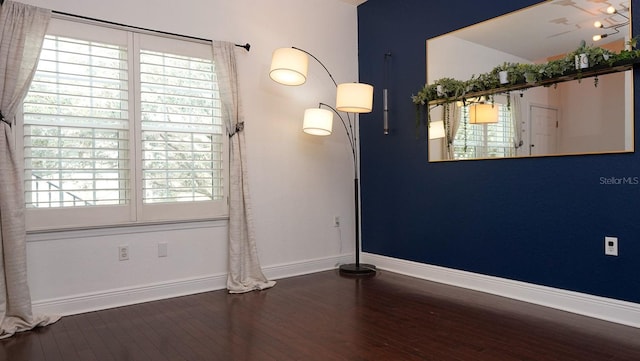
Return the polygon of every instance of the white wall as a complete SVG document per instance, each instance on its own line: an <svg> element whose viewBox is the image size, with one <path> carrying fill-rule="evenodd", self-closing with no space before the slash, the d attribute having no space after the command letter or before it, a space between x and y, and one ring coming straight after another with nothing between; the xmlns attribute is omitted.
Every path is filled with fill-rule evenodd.
<svg viewBox="0 0 640 361"><path fill-rule="evenodd" d="M304 108L317 106L318 101L335 104L335 88L322 68L311 59L308 82L300 87L285 87L272 82L268 76L271 52L278 47L296 46L311 52L323 61L338 82L357 81L357 7L337 0L233 0L184 0L179 2L128 0L99 1L95 0L20 0L23 2L59 11L131 25L204 38L252 44L249 54L239 47L237 54L241 92L245 117L249 175L259 254L265 273L273 278L331 268L338 262L350 260L353 249L353 171L347 139L339 127L331 137L312 137L300 131ZM28 234L29 281L35 310L66 314L224 287L226 276L226 220L197 223ZM117 261L117 247L124 244L130 246L130 261ZM161 241L169 244L168 258L157 258L157 245ZM333 228L333 215L341 216L341 228Z"/></svg>
<svg viewBox="0 0 640 361"><path fill-rule="evenodd" d="M626 113L630 107L625 94L627 72L599 76L598 87L594 86L594 78L585 79L581 82L576 81L560 84L562 97L560 103L564 105L565 109L571 109L571 112L563 112L560 130L559 151L563 153L602 152L620 151L624 149L626 126Z"/></svg>

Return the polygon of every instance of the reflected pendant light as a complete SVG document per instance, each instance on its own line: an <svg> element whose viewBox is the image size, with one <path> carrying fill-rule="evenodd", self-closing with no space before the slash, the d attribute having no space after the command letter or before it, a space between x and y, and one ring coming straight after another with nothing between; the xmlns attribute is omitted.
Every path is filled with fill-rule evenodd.
<svg viewBox="0 0 640 361"><path fill-rule="evenodd" d="M302 51L292 48L279 48L274 51L272 55L272 60L269 75L272 79L278 83L285 85L297 86L305 83L306 81L308 66L308 56Z"/></svg>
<svg viewBox="0 0 640 361"><path fill-rule="evenodd" d="M373 86L363 83L344 83L337 86L336 107L337 110L349 113L367 113L372 111L373 97Z"/></svg>
<svg viewBox="0 0 640 361"><path fill-rule="evenodd" d="M491 104L483 103L477 103L469 107L469 124L479 124L498 123L498 107Z"/></svg>
<svg viewBox="0 0 640 361"><path fill-rule="evenodd" d="M332 134L332 127L333 115L332 111L320 108L311 108L305 110L303 124L303 131L308 134L320 136L326 136Z"/></svg>
<svg viewBox="0 0 640 361"><path fill-rule="evenodd" d="M445 134L444 121L433 121L429 123L428 134L428 138L431 139L435 139L444 138Z"/></svg>

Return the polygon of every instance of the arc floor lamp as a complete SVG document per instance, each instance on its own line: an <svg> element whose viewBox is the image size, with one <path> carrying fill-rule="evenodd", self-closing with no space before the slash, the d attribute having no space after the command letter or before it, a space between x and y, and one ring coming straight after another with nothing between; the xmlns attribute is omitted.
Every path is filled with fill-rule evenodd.
<svg viewBox="0 0 640 361"><path fill-rule="evenodd" d="M336 87L336 108L324 103L319 103L318 108L305 109L303 124L303 131L311 135L326 136L332 134L333 113L337 114L344 128L351 147L354 169L354 198L355 220L355 263L344 264L339 267L340 273L346 275L359 276L372 275L376 273L375 265L360 263L360 225L359 202L359 174L358 159L356 150L357 144L355 129L355 114L353 121L348 113L371 113L373 100L373 86L362 83L346 83L338 84L324 64L315 56L304 50L294 47L276 49L273 53L270 74L271 79L281 84L295 86L305 84L308 67L308 56L310 56L324 68ZM346 122L339 112L344 112L347 116Z"/></svg>

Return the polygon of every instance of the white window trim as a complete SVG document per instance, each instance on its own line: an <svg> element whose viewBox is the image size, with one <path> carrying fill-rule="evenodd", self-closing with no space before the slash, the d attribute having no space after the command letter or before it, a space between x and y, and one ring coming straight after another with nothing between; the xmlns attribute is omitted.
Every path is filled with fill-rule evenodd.
<svg viewBox="0 0 640 361"><path fill-rule="evenodd" d="M138 225L195 221L228 219L229 165L229 145L227 135L223 134L222 157L224 173L224 199L214 201L184 202L153 204L142 204L141 188L141 152L139 148L140 116L140 99L134 87L139 87L138 80L129 82L129 93L134 95L135 100L130 109L133 123L130 127L130 152L135 155L132 159L130 173L133 194L131 204L126 205L49 208L41 209L29 208L25 209L27 231L34 232L58 230L89 229L99 227L108 227L124 225ZM127 45L130 50L129 63L129 69L133 69L132 74L137 75L139 66L135 60L138 48L130 46L134 37L142 37L155 43L150 49L166 51L163 45L168 41L178 45L179 50L185 55L213 58L211 44L176 36L165 36L161 33L152 36L150 31L137 32L135 28L121 27L110 24L105 26L99 22L76 19L66 16L52 18L47 34L68 36L79 39ZM21 163L24 162L23 136L23 115L20 110L16 116L19 126L15 126L14 134L17 154ZM185 49L194 48L193 44L201 50L184 53ZM121 36L126 33L126 38Z"/></svg>

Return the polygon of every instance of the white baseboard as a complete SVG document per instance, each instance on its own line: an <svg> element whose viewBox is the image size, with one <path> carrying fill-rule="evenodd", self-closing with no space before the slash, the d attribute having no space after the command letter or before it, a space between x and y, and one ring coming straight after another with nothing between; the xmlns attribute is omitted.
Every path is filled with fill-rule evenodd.
<svg viewBox="0 0 640 361"><path fill-rule="evenodd" d="M64 316L124 306L169 298L205 292L225 288L227 275L225 274L178 280L125 288L113 289L52 299L33 301L33 314L52 314Z"/></svg>
<svg viewBox="0 0 640 361"><path fill-rule="evenodd" d="M403 260L371 254L362 253L362 261L375 264L378 268L423 279L484 292L618 323L640 328L640 304L633 303L537 285ZM194 278L102 291L52 299L33 301L33 313L65 316L181 296L223 289L226 288L227 273ZM266 277L274 280L333 269L339 264L351 262L351 255L343 255L264 267L263 271Z"/></svg>
<svg viewBox="0 0 640 361"><path fill-rule="evenodd" d="M132 287L113 289L89 293L72 295L58 298L33 301L32 306L34 314L58 315L63 316L101 310L146 302L218 290L226 288L227 274L220 274L142 285ZM292 263L263 267L263 272L268 279L278 279L323 271L336 268L338 264L347 263L352 257L348 255L308 260Z"/></svg>
<svg viewBox="0 0 640 361"><path fill-rule="evenodd" d="M362 253L363 262L371 263L380 269L441 283L497 295L578 314L634 327L640 328L640 304L543 286L501 278L452 269L399 259L367 253Z"/></svg>
<svg viewBox="0 0 640 361"><path fill-rule="evenodd" d="M302 261L300 262L269 266L263 268L263 272L267 278L276 280L278 279L319 272L334 269L341 264L353 262L353 255L339 255L341 256L336 256Z"/></svg>

